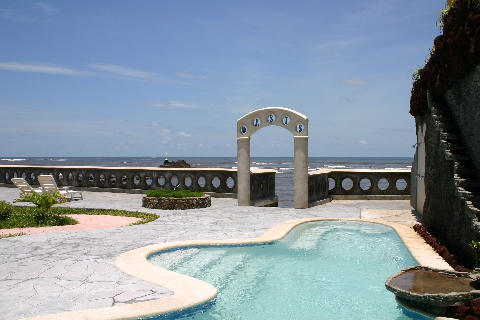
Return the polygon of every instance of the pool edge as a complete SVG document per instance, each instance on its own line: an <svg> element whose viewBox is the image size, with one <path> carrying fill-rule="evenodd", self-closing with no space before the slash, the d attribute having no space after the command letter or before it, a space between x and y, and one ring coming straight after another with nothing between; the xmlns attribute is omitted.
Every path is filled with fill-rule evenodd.
<svg viewBox="0 0 480 320"><path fill-rule="evenodd" d="M148 262L147 257L156 252L180 247L197 246L243 244L252 244L276 241L283 238L294 228L305 223L319 221L353 221L380 224L388 226L395 230L406 247L420 265L440 269L453 270L411 227L392 222L362 219L340 218L307 218L286 221L276 225L257 238L218 240L197 240L181 241L150 245L125 252L116 258L115 265L122 271L132 276L166 288L173 292L173 295L150 301L132 304L67 312L31 317L24 319L36 320L59 319L63 318L74 319L98 319L109 320L128 319L146 317L175 311L196 306L213 299L217 294L217 289L210 284L206 282L159 267Z"/></svg>

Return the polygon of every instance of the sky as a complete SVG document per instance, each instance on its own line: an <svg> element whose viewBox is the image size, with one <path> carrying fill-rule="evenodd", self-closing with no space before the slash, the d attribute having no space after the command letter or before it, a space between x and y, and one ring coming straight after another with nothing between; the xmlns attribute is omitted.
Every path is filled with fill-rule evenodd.
<svg viewBox="0 0 480 320"><path fill-rule="evenodd" d="M167 151L170 156L236 156L236 120L252 110L272 106L288 107L304 114L309 118L309 156L367 157L412 157L416 140L414 118L408 113L413 71L425 63L435 37L441 33L437 17L446 4L443 0L351 0L323 1L244 0L240 1L212 0L75 1L71 0L47 1L1 0L0 5L0 157L63 156L163 156ZM293 137L287 130L272 126L261 130L251 137L251 156L293 156Z"/></svg>

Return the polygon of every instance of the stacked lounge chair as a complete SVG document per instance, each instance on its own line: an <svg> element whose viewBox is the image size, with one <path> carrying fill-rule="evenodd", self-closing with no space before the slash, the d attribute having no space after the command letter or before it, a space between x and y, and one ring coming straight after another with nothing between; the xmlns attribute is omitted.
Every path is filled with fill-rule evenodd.
<svg viewBox="0 0 480 320"><path fill-rule="evenodd" d="M42 190L42 192L49 194L53 194L53 193L57 192L66 197L68 201L75 200L83 200L83 196L81 191L70 190L66 187L59 188L56 183L52 175L39 175L37 178L41 186Z"/></svg>
<svg viewBox="0 0 480 320"><path fill-rule="evenodd" d="M34 192L35 192L39 194L43 193L41 188L34 188L28 184L28 182L23 178L12 178L11 180L15 185L20 190L22 194L30 194Z"/></svg>

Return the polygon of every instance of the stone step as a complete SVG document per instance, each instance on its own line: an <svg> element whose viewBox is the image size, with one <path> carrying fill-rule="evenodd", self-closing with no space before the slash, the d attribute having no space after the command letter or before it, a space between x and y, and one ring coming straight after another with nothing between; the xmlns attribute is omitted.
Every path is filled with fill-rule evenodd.
<svg viewBox="0 0 480 320"><path fill-rule="evenodd" d="M457 162L468 161L470 161L470 159L468 156L460 154L453 153L447 150L445 152L445 159L449 160L453 160Z"/></svg>
<svg viewBox="0 0 480 320"><path fill-rule="evenodd" d="M474 199L474 195L470 192L466 190L462 187L458 187L458 185L455 189L455 191L456 195L460 197L462 199L468 201L472 201L472 203Z"/></svg>
<svg viewBox="0 0 480 320"><path fill-rule="evenodd" d="M457 154L464 153L468 150L465 146L458 144L454 144L445 140L441 140L440 143L442 144L453 153L459 153Z"/></svg>
<svg viewBox="0 0 480 320"><path fill-rule="evenodd" d="M461 187L467 191L472 193L474 195L478 195L480 192L480 183L476 182L474 182L464 179L455 179L454 182L457 187Z"/></svg>
<svg viewBox="0 0 480 320"><path fill-rule="evenodd" d="M440 137L441 139L446 141L447 142L455 142L459 141L459 140L458 136L452 133L450 133L440 132Z"/></svg>

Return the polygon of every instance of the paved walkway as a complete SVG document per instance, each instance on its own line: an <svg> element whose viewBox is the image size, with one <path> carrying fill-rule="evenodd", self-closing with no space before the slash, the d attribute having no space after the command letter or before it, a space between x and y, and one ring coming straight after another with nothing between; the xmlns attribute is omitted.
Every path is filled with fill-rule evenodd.
<svg viewBox="0 0 480 320"><path fill-rule="evenodd" d="M115 258L122 253L142 246L180 240L245 238L258 236L282 221L300 218L325 217L368 219L373 220L377 219L411 225L416 222L408 201L334 201L324 205L307 209L238 207L234 199L212 199L212 207L203 209L176 211L166 211L142 208L141 201L142 195L98 192L83 192L85 200L63 204L70 207L109 208L144 211L159 214L160 218L153 222L141 225L104 229L48 233L0 239L0 313L2 319L15 319L38 315L111 306L150 300L171 294L168 290L131 277L118 270L114 264ZM0 188L0 200L11 201L19 195L18 190L11 188Z"/></svg>

